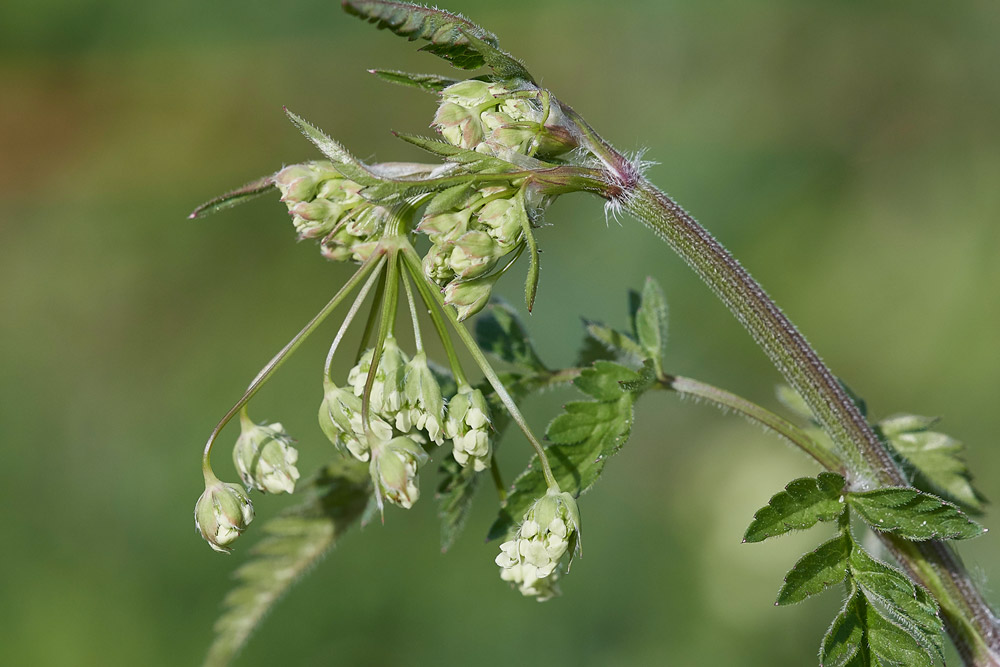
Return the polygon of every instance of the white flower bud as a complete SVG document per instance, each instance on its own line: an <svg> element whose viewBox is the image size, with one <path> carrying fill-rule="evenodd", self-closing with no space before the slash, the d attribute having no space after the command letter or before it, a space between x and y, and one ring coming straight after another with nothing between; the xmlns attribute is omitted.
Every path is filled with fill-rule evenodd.
<svg viewBox="0 0 1000 667"><path fill-rule="evenodd" d="M254 518L253 506L245 490L237 484L225 483L215 478L206 480L206 489L197 501L194 515L196 527L214 550L226 553L232 551L228 546L244 531Z"/></svg>
<svg viewBox="0 0 1000 667"><path fill-rule="evenodd" d="M464 384L448 404L448 414L444 427L445 436L453 442L453 457L463 468L471 464L476 472L486 469L490 465L492 450L489 434L489 409L482 392Z"/></svg>
<svg viewBox="0 0 1000 667"><path fill-rule="evenodd" d="M234 463L242 480L247 487L270 493L292 493L296 482L299 478L299 473L295 465L299 454L292 444L292 440L284 430L280 423L258 425L254 423L243 413L241 417L241 433L234 447L233 453Z"/></svg>
<svg viewBox="0 0 1000 667"><path fill-rule="evenodd" d="M339 450L348 452L360 461L368 461L370 456L368 440L362 420L362 400L351 391L337 386L327 379L324 384L324 397L319 410L319 421L321 429L328 438ZM377 414L369 414L369 425L376 441L389 441L392 437L392 427Z"/></svg>
<svg viewBox="0 0 1000 667"><path fill-rule="evenodd" d="M578 545L580 521L577 503L569 493L550 490L526 512L513 539L502 544L495 562L501 569L501 579L516 584L523 595L536 597L541 602L559 593L555 583L558 577L558 567L564 555Z"/></svg>
<svg viewBox="0 0 1000 667"><path fill-rule="evenodd" d="M399 414L407 413L409 423L419 429L425 431L429 440L441 445L444 440L443 428L444 414L444 404L439 383L429 368L425 352L420 351L411 359L407 368L405 382L405 409ZM400 429L397 415L397 428L404 432L410 429Z"/></svg>
<svg viewBox="0 0 1000 667"><path fill-rule="evenodd" d="M519 239L522 232L523 203L518 199L513 198L497 199L486 203L477 213L478 221L489 235L493 238L502 250L506 251Z"/></svg>
<svg viewBox="0 0 1000 667"><path fill-rule="evenodd" d="M499 276L496 274L462 282L453 281L444 288L444 303L455 307L458 320L462 321L481 311L489 301L492 289Z"/></svg>
<svg viewBox="0 0 1000 667"><path fill-rule="evenodd" d="M476 230L467 232L454 242L452 252L448 259L449 266L456 275L464 279L475 278L492 269L498 259L503 253L491 236L485 232Z"/></svg>

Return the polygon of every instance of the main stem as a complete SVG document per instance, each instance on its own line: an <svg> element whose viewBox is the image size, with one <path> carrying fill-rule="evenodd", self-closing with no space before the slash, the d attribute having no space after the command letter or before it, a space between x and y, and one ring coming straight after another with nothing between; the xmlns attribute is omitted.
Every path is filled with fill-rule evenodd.
<svg viewBox="0 0 1000 667"><path fill-rule="evenodd" d="M853 401L805 338L736 259L704 228L677 203L628 167L621 156L607 164L615 178L607 194L664 239L702 278L744 326L790 384L800 394L840 449L850 487L859 490L880 486L905 486L907 481ZM1000 623L968 576L956 552L946 543L936 541L916 543L881 534L881 538L912 577L931 591L939 601L950 637L967 665L1000 667Z"/></svg>

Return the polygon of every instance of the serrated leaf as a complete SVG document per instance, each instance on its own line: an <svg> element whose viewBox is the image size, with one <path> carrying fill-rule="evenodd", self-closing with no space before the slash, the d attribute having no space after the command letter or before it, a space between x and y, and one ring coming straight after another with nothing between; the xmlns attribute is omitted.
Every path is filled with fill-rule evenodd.
<svg viewBox="0 0 1000 667"><path fill-rule="evenodd" d="M605 351L605 355L596 355L593 349L586 358L581 351L581 359L586 365L598 359L610 359L621 357L636 363L641 362L645 357L645 351L636 341L627 335L600 323L583 319L588 336L585 345L592 341L601 345L600 349Z"/></svg>
<svg viewBox="0 0 1000 667"><path fill-rule="evenodd" d="M922 587L916 586L900 571L876 560L861 548L855 547L849 560L851 577L870 602L877 603L894 621L896 625L908 633L926 650L943 659L944 655L944 625L938 613L938 605Z"/></svg>
<svg viewBox="0 0 1000 667"><path fill-rule="evenodd" d="M445 457L439 468L443 478L437 489L436 498L438 502L438 517L441 522L441 549L443 553L452 546L466 524L479 477L470 466L463 468L453 457Z"/></svg>
<svg viewBox="0 0 1000 667"><path fill-rule="evenodd" d="M345 459L329 465L300 487L305 499L301 504L287 510L263 526L264 537L251 551L251 558L236 571L237 586L223 599L225 609L215 626L215 637L205 660L205 667L221 667L228 664L243 647L264 616L301 575L319 560L363 513L371 492L367 465Z"/></svg>
<svg viewBox="0 0 1000 667"><path fill-rule="evenodd" d="M495 41L491 42L469 31L463 30L464 35L468 39L470 46L478 52L487 66L491 68L497 77L506 80L519 80L534 83L533 78L521 62L508 53L499 48Z"/></svg>
<svg viewBox="0 0 1000 667"><path fill-rule="evenodd" d="M451 212L456 209L463 208L467 203L472 191L471 183L463 183L444 189L434 195L425 210L425 215L428 216Z"/></svg>
<svg viewBox="0 0 1000 667"><path fill-rule="evenodd" d="M843 607L834 620L823 639L820 652L820 667L851 667L870 664L865 658L867 651L865 632L865 601L856 588L852 586L848 598Z"/></svg>
<svg viewBox="0 0 1000 667"><path fill-rule="evenodd" d="M653 361L647 358L643 363L638 372L639 376L637 380L622 380L619 384L624 391L636 393L640 393L652 387L658 380L657 372Z"/></svg>
<svg viewBox="0 0 1000 667"><path fill-rule="evenodd" d="M786 486L785 490L773 496L766 506L757 511L743 538L745 542L757 542L795 530L803 530L811 527L820 521L832 521L842 514L845 508L842 494L845 481L843 477L834 473L825 472L814 478L802 478L794 480Z"/></svg>
<svg viewBox="0 0 1000 667"><path fill-rule="evenodd" d="M786 576L784 584L779 592L776 605L784 605L797 603L830 587L843 581L847 575L849 557L851 552L852 544L850 536L842 532L832 539L824 543L814 551L806 554L791 569Z"/></svg>
<svg viewBox="0 0 1000 667"><path fill-rule="evenodd" d="M554 476L562 489L576 496L587 491L598 479L608 458L618 452L630 434L635 394L621 390L619 382L638 379L636 373L622 366L608 362L599 362L602 368L588 369L591 373L582 385L604 399L597 401L580 401L567 404L565 413L556 417L550 425L546 435L553 444L546 448ZM546 492L546 485L537 456L532 458L528 468L514 480L507 502L487 534L490 540L506 536L512 531L530 505Z"/></svg>
<svg viewBox="0 0 1000 667"><path fill-rule="evenodd" d="M640 344L644 350L647 357L653 360L657 368L661 368L667 342L668 324L668 313L666 300L661 288L651 277L647 277L642 291L640 304L635 313L635 329Z"/></svg>
<svg viewBox="0 0 1000 667"><path fill-rule="evenodd" d="M933 667L934 662L931 656L909 633L885 616L873 605L867 604L865 608L866 633L867 643L872 656L885 667Z"/></svg>
<svg viewBox="0 0 1000 667"><path fill-rule="evenodd" d="M963 458L964 448L962 443L945 434L931 430L937 419L913 415L898 415L879 422L878 427L891 446L900 455L904 467L913 478L914 486L939 495L973 513L982 513L986 500L973 486L971 474Z"/></svg>
<svg viewBox="0 0 1000 667"><path fill-rule="evenodd" d="M865 522L877 531L894 533L911 540L946 539L966 539L978 536L984 532L982 526L972 520L955 505L930 494L908 487L890 487L871 491L847 494L848 501Z"/></svg>
<svg viewBox="0 0 1000 667"><path fill-rule="evenodd" d="M475 330L476 340L482 349L500 359L535 372L546 372L547 368L536 353L526 330L512 307L501 300L495 299L486 308L485 312L476 321Z"/></svg>
<svg viewBox="0 0 1000 667"><path fill-rule="evenodd" d="M384 81L434 93L438 93L446 88L459 82L458 80L433 74L425 74L411 73L393 70L372 69L368 71Z"/></svg>
<svg viewBox="0 0 1000 667"><path fill-rule="evenodd" d="M413 40L422 39L431 43L423 49L447 60L456 67L463 69L474 69L485 65L485 61L476 47L470 45L468 35L474 35L486 42L494 45L498 43L495 36L463 17L440 10L406 3L375 0L345 0L342 4L346 12L375 24L380 29L387 29L397 35Z"/></svg>
<svg viewBox="0 0 1000 667"><path fill-rule="evenodd" d="M621 383L640 379L639 373L619 364L609 361L596 361L592 367L583 369L573 383L582 392L600 401L613 401L620 397L624 391Z"/></svg>
<svg viewBox="0 0 1000 667"><path fill-rule="evenodd" d="M189 219L202 218L217 212L228 209L256 198L276 188L274 181L274 174L261 178L229 192L214 198L197 207L188 217Z"/></svg>

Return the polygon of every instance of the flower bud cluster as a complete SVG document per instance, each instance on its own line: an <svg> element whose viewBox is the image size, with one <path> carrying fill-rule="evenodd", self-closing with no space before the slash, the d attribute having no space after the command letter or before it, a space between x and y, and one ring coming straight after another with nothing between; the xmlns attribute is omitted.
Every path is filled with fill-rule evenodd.
<svg viewBox="0 0 1000 667"><path fill-rule="evenodd" d="M229 544L236 540L253 520L254 512L252 504L245 490L237 484L225 483L213 477L206 480L206 489L196 502L195 515L196 527L214 550L225 553L230 553Z"/></svg>
<svg viewBox="0 0 1000 667"><path fill-rule="evenodd" d="M329 161L315 161L287 166L275 175L274 180L291 215L300 239L321 238L321 253L330 260L341 261L352 259L359 262L369 257L377 243L384 221L381 209L364 200L360 194L362 186L346 178Z"/></svg>
<svg viewBox="0 0 1000 667"><path fill-rule="evenodd" d="M558 566L565 554L573 549L578 542L580 521L578 508L575 499L568 493L550 490L526 512L513 540L507 541L500 546L501 552L494 561L501 569L501 578L517 586L523 595L536 597L541 602L558 594L556 583L559 575Z"/></svg>
<svg viewBox="0 0 1000 667"><path fill-rule="evenodd" d="M461 321L480 311L488 303L492 288L499 276L487 274L496 267L500 259L514 250L522 239L523 223L527 216L523 197L512 187L501 185L476 189L459 186L458 193L447 191L429 204L417 228L431 239L431 246L423 260L423 269L426 277L443 288L446 303L455 307Z"/></svg>
<svg viewBox="0 0 1000 667"><path fill-rule="evenodd" d="M253 488L269 493L292 493L296 482L300 475L295 465L298 458L298 452L292 445L292 440L284 430L280 423L268 424L255 424L244 413L241 417L241 432L233 451L234 464L242 480L248 489Z"/></svg>
<svg viewBox="0 0 1000 667"><path fill-rule="evenodd" d="M432 124L449 143L459 147L507 159L513 154L555 156L570 150L576 146L571 134L565 130L561 111L557 104L548 104L548 93L536 89L514 90L498 82L493 83L472 79L453 84L442 91L442 99Z"/></svg>
<svg viewBox="0 0 1000 667"><path fill-rule="evenodd" d="M463 385L449 402L447 418L444 425L445 436L453 441L453 456L460 465L465 467L471 464L476 472L486 469L490 465L492 450L489 435L489 410L482 392L467 385Z"/></svg>

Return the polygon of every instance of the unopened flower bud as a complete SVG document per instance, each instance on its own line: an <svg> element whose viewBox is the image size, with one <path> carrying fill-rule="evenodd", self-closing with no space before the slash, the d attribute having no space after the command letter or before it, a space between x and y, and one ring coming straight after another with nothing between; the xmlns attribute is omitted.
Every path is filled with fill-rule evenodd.
<svg viewBox="0 0 1000 667"><path fill-rule="evenodd" d="M310 162L302 164L296 164L285 167L274 176L274 182L282 196L282 201L289 202L308 201L316 196L319 185L326 179L339 175L333 168L332 164L328 162Z"/></svg>
<svg viewBox="0 0 1000 667"><path fill-rule="evenodd" d="M479 107L494 97L496 93L488 82L471 79L453 84L444 89L441 94L443 100L469 108Z"/></svg>
<svg viewBox="0 0 1000 667"><path fill-rule="evenodd" d="M450 263L450 259L452 252L452 244L445 245L433 244L424 257L422 261L422 266L424 274L428 279L440 285L444 285L453 279L455 275Z"/></svg>
<svg viewBox="0 0 1000 667"><path fill-rule="evenodd" d="M280 423L258 425L254 423L243 413L241 417L241 432L233 451L234 463L241 478L247 487L270 493L292 493L299 473L295 465L299 453L292 445L292 440L284 430Z"/></svg>
<svg viewBox="0 0 1000 667"><path fill-rule="evenodd" d="M467 232L471 215L471 210L467 208L461 210L424 216L418 225L417 230L426 234L434 244L443 244L455 240Z"/></svg>
<svg viewBox="0 0 1000 667"><path fill-rule="evenodd" d="M348 452L360 461L369 461L369 446L362 419L362 400L350 390L338 387L328 379L324 381L324 397L319 410L319 422L321 429L328 438L339 450ZM373 436L380 441L387 441L392 438L392 427L378 415L370 414L369 423Z"/></svg>
<svg viewBox="0 0 1000 667"><path fill-rule="evenodd" d="M580 518L576 501L570 494L549 489L525 514L513 540L503 543L500 547L501 552L494 561L501 569L501 579L516 584L523 595L537 597L539 601L543 601L559 593L555 583L558 576L557 568L564 555L574 549L579 540Z"/></svg>
<svg viewBox="0 0 1000 667"><path fill-rule="evenodd" d="M492 289L500 274L495 274L461 282L453 281L444 288L444 304L453 306L456 310L458 320L462 321L480 312L488 304Z"/></svg>
<svg viewBox="0 0 1000 667"><path fill-rule="evenodd" d="M449 260L450 267L456 275L464 279L474 278L490 270L495 265L497 258L503 253L492 238L487 232L475 230L467 232L454 242L453 247Z"/></svg>
<svg viewBox="0 0 1000 667"><path fill-rule="evenodd" d="M522 216L526 215L523 209L523 203L520 198L496 199L485 204L477 213L477 219L491 237L495 240L502 250L508 250L520 236L522 232Z"/></svg>
<svg viewBox="0 0 1000 667"><path fill-rule="evenodd" d="M467 149L475 149L484 138L484 131L478 111L450 102L445 102L438 109L434 118L433 125L450 144Z"/></svg>
<svg viewBox="0 0 1000 667"><path fill-rule="evenodd" d="M405 436L401 436L373 447L370 469L371 476L376 488L376 497L381 510L383 498L405 509L409 509L419 498L419 486L418 468L430 459L423 448L412 439Z"/></svg>
<svg viewBox="0 0 1000 667"><path fill-rule="evenodd" d="M196 502L195 515L196 527L214 550L226 553L232 551L228 546L244 531L254 518L253 506L245 490L237 484L224 483L213 476L206 480L206 489Z"/></svg>

